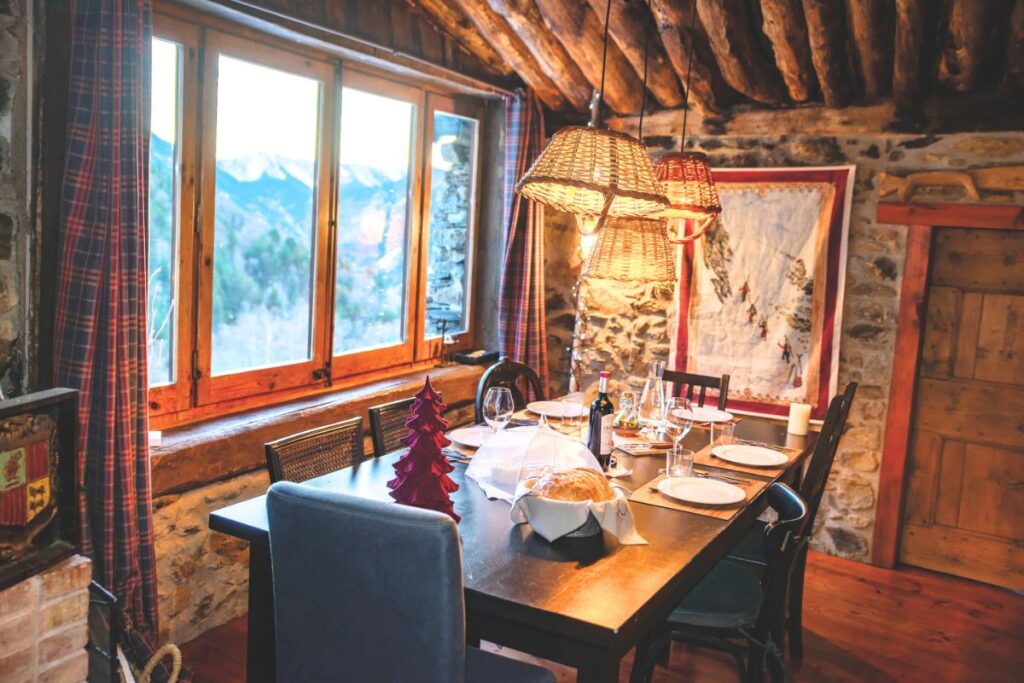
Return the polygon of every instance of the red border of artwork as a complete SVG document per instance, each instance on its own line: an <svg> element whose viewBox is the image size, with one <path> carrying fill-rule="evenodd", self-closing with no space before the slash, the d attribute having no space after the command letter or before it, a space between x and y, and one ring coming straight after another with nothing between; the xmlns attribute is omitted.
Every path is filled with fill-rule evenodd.
<svg viewBox="0 0 1024 683"><path fill-rule="evenodd" d="M827 264L822 350L820 358L818 395L811 418L823 419L830 399L835 387L833 362L838 363L838 356L835 352L836 336L836 317L841 303L840 290L840 276L846 273L841 260L844 256L844 220L848 217L851 187L847 186L852 177L849 166L831 168L811 169L713 169L713 175L716 185L735 183L830 182L836 189L829 225ZM688 355L688 308L692 274L693 244L688 244L681 252L679 272L677 322L675 358L675 369L685 372ZM780 416L788 415L788 406L732 399L728 403L730 410Z"/></svg>

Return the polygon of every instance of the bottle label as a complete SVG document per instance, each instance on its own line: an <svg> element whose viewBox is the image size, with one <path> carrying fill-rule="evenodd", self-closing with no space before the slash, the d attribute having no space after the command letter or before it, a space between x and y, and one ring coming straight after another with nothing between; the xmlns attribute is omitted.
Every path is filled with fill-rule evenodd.
<svg viewBox="0 0 1024 683"><path fill-rule="evenodd" d="M602 415L601 424L600 455L610 455L613 447L613 442L612 438L615 416L613 412L612 414Z"/></svg>

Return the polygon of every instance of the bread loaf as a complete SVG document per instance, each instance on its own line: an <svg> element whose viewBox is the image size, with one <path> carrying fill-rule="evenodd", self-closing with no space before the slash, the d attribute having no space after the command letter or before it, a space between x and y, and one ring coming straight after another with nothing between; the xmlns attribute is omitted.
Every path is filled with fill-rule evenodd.
<svg viewBox="0 0 1024 683"><path fill-rule="evenodd" d="M567 470L550 473L537 479L524 482L527 486L540 495L555 500L577 502L589 500L597 502L611 500L615 495L605 476L601 473L589 468L574 468Z"/></svg>

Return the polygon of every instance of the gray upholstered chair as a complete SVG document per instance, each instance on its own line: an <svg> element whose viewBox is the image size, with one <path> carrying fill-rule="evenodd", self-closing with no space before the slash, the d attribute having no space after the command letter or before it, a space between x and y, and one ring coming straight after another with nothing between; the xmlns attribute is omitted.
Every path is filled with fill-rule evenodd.
<svg viewBox="0 0 1024 683"><path fill-rule="evenodd" d="M555 677L547 670L466 646L461 547L455 522L442 513L351 496L290 482L279 482L270 487L267 503L274 590L278 682L283 683L317 681L383 681L429 683L504 681L511 683L554 683Z"/></svg>

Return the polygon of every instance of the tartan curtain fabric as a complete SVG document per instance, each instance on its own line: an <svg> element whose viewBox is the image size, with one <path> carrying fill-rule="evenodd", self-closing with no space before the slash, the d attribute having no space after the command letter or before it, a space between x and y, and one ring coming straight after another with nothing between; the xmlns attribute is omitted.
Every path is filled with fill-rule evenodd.
<svg viewBox="0 0 1024 683"><path fill-rule="evenodd" d="M61 203L62 238L59 250L58 290L55 317L55 384L81 391L79 461L82 550L93 558L95 579L118 595L137 632L153 643L158 626L151 482L148 446L146 330L149 50L151 26L149 0L73 0L70 6L72 28L65 162Z"/></svg>
<svg viewBox="0 0 1024 683"><path fill-rule="evenodd" d="M543 207L515 193L514 186L540 153L544 143L543 110L532 90L520 91L506 100L506 119L504 197L505 245L504 264L500 291L499 338L502 353L533 368L540 378L545 394L549 393L547 358L547 345L545 298Z"/></svg>

